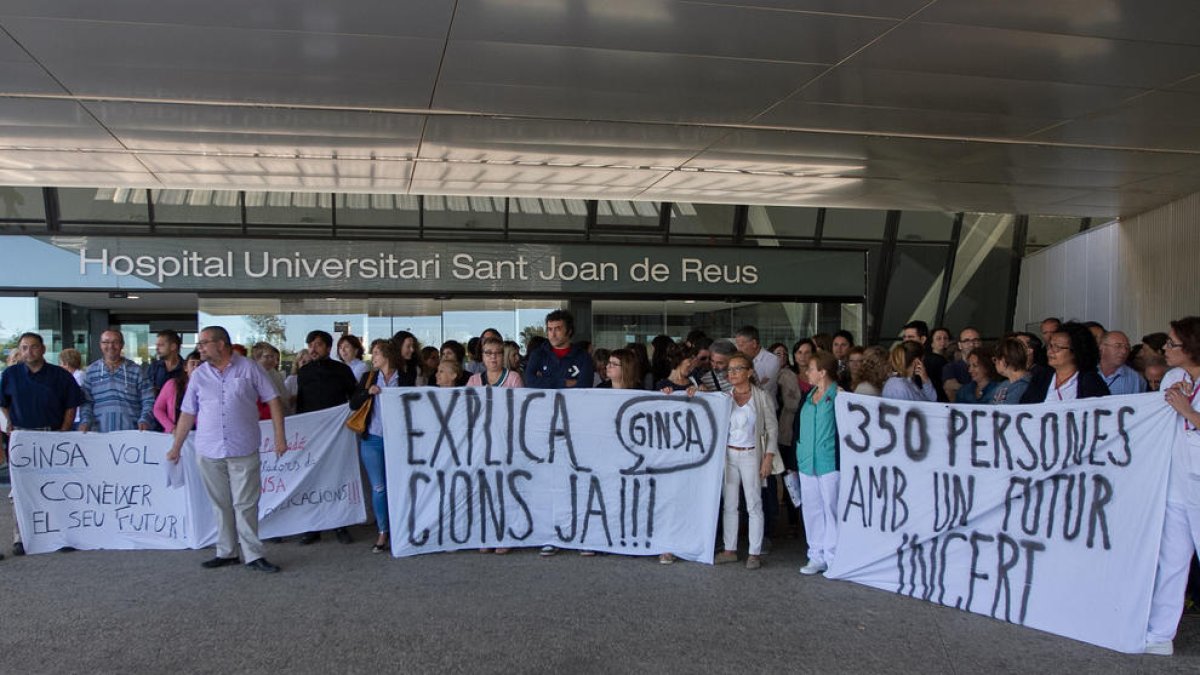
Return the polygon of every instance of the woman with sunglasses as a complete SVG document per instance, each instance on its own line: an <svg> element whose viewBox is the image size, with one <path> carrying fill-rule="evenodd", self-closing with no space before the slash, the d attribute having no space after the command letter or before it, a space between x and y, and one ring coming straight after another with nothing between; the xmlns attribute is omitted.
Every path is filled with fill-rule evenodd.
<svg viewBox="0 0 1200 675"><path fill-rule="evenodd" d="M1200 394L1200 317L1194 316L1172 321L1164 350L1168 366L1172 368L1163 378L1161 388L1167 403L1178 415L1177 423L1182 431L1176 438L1172 451L1165 516L1146 638L1145 653L1165 656L1173 654L1173 641L1182 614L1191 560L1195 552L1200 550Z"/></svg>

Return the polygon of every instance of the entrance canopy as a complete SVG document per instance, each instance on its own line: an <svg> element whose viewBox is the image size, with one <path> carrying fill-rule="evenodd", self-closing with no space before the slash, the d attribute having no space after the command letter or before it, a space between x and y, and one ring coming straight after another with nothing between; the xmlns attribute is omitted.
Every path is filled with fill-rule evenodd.
<svg viewBox="0 0 1200 675"><path fill-rule="evenodd" d="M318 0L183 3L10 0L0 12L0 185L70 186L528 196L1041 214L1104 217L1137 213L1200 189L1200 5L1191 0L712 0L429 0L331 3Z"/></svg>

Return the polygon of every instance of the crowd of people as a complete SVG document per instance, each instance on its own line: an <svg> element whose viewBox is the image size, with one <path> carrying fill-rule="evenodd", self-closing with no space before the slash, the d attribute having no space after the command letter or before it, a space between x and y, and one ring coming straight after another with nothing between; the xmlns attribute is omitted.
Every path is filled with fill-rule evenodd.
<svg viewBox="0 0 1200 675"><path fill-rule="evenodd" d="M196 351L182 357L180 336L172 330L157 334L158 359L145 368L124 357L122 333L108 329L99 339L102 358L83 369L77 350L63 350L59 367L46 363L41 335L22 334L10 367L0 375L0 405L12 429L68 431L162 430L176 437L169 458L176 459L188 432L195 426L204 481L219 517L217 555L203 565L217 567L242 561L260 571L279 571L264 559L256 528L259 485L257 421L271 419L281 440L285 416L347 404L355 411L372 402L360 435L360 457L370 485L377 533L372 551L389 551L387 482L378 398L384 388L409 386L645 389L679 395L718 391L733 399L726 446L719 564L737 562L741 513L748 527L745 567L759 569L785 513L791 530L807 540L807 560L799 571L808 576L826 571L836 555L839 460L834 402L841 391L898 400L984 405L1015 405L1160 391L1186 429L1173 453L1172 476L1146 651L1168 655L1184 602L1189 566L1200 543L1200 496L1187 476L1200 441L1200 317L1172 321L1168 332L1145 335L1135 346L1126 333L1097 324L1045 318L1038 333L1013 331L988 344L973 326L957 332L912 320L892 346L861 345L845 330L763 346L758 329L745 325L730 339L714 339L697 330L678 341L663 336L610 349L575 340L572 314L558 309L545 317L545 335L528 340L524 357L518 345L491 328L464 344L450 339L439 347L423 346L406 330L364 346L359 337L312 330L286 378L280 370L280 350L264 341L243 349L220 326L202 329ZM780 482L798 484L799 506L781 500ZM247 381L234 399L220 394L229 376ZM211 415L234 415L237 425L205 424ZM300 535L299 545L315 544L322 532ZM347 528L332 533L344 545L354 542ZM13 554L24 554L19 531L14 530ZM539 554L551 557L560 551L545 545ZM658 561L670 565L676 557L664 552ZM482 550L504 555L508 548Z"/></svg>

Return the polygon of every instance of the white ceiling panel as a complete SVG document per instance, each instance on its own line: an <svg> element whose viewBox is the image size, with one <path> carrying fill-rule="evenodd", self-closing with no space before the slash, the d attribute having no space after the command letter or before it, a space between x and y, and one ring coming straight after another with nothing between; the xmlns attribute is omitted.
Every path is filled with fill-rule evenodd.
<svg viewBox="0 0 1200 675"><path fill-rule="evenodd" d="M725 134L723 130L696 126L635 124L592 121L530 120L491 117L431 116L427 122L421 147L421 158L468 160L515 161L535 161L574 164L639 166L677 166Z"/></svg>
<svg viewBox="0 0 1200 675"><path fill-rule="evenodd" d="M797 98L804 101L901 108L941 112L947 111L1033 118L1068 119L1113 106L1130 97L1143 93L1145 89L1082 85L1067 83L899 70L841 67L822 77L807 87Z"/></svg>
<svg viewBox="0 0 1200 675"><path fill-rule="evenodd" d="M929 0L681 0L681 2L694 2L734 6L765 8L789 12L817 12L853 16L888 18L898 19L906 17L929 3ZM525 0L514 0L519 3Z"/></svg>
<svg viewBox="0 0 1200 675"><path fill-rule="evenodd" d="M656 52L825 64L835 64L895 25L895 20L778 11L764 8L681 2L674 0L583 0L551 3L499 2L492 0L459 0L453 31L453 40L582 47L637 52Z"/></svg>
<svg viewBox="0 0 1200 675"><path fill-rule="evenodd" d="M1195 28L1200 25L1200 2L1147 2L1143 0L1015 0L956 0L952 2L937 2L919 16L922 21L941 22L1073 35L1182 44L1200 45L1200 35Z"/></svg>
<svg viewBox="0 0 1200 675"><path fill-rule="evenodd" d="M203 153L247 153L402 158L415 157L424 116L380 112L176 104L89 102L87 108L129 148L137 150L184 151Z"/></svg>
<svg viewBox="0 0 1200 675"><path fill-rule="evenodd" d="M443 0L344 0L334 3L323 0L273 0L247 3L242 0L207 0L203 2L164 2L160 0L121 0L117 2L95 2L91 0L6 0L0 10L0 22L6 17L47 18L104 22L191 26L214 28L242 28L321 33L334 33L420 37L443 39L449 27L454 4Z"/></svg>
<svg viewBox="0 0 1200 675"><path fill-rule="evenodd" d="M122 149L122 145L77 102L69 100L0 97L0 156L9 148L69 149L77 150Z"/></svg>
<svg viewBox="0 0 1200 675"><path fill-rule="evenodd" d="M1135 213L1200 188L1200 5L1194 0L936 0L381 0L170 3L158 1L8 0L0 5L0 184L530 196L992 211L1101 216Z"/></svg>
<svg viewBox="0 0 1200 675"><path fill-rule="evenodd" d="M0 22L75 95L164 98L168 99L343 105L352 100L357 105L402 108L427 107L444 40L423 38L372 36L268 30L0 17Z"/></svg>
<svg viewBox="0 0 1200 675"><path fill-rule="evenodd" d="M1142 42L958 25L918 23L903 24L849 62L855 66L1092 85L1149 88L1166 85L1200 71L1200 46Z"/></svg>
<svg viewBox="0 0 1200 675"><path fill-rule="evenodd" d="M654 53L551 46L451 41L442 68L434 104L438 108L555 118L679 122L744 122L825 70L823 66Z"/></svg>

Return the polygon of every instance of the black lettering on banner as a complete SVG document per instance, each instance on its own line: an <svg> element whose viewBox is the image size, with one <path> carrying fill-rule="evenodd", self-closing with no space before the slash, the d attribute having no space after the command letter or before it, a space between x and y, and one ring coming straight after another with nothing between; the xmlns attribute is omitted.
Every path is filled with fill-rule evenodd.
<svg viewBox="0 0 1200 675"><path fill-rule="evenodd" d="M546 398L546 392L536 391L528 394L522 403L520 415L518 436L519 446L523 454L535 463L544 463L544 459L535 455L530 451L526 442L526 430L529 408L532 403L541 398ZM509 463L511 464L511 449Z"/></svg>
<svg viewBox="0 0 1200 675"><path fill-rule="evenodd" d="M578 528L578 475L572 474L569 478L570 490L571 512L571 531L569 536L564 534L561 526L555 524L555 530L558 537L561 542L568 543L574 541Z"/></svg>
<svg viewBox="0 0 1200 675"><path fill-rule="evenodd" d="M1034 551L1045 551L1045 544L1034 540L1021 540L1021 546L1025 553L1026 567L1021 606L1019 617L1019 623L1023 625L1025 623L1026 615L1030 593L1033 586L1034 568Z"/></svg>
<svg viewBox="0 0 1200 675"><path fill-rule="evenodd" d="M708 401L701 397L683 398L655 394L630 398L619 407L614 423L615 432L622 446L634 459L633 465L619 470L622 475L663 474L685 471L707 464L715 455L718 441L716 417Z"/></svg>
<svg viewBox="0 0 1200 675"><path fill-rule="evenodd" d="M445 503L447 497L446 490L445 472L439 469L436 473L438 488L438 545L443 547L444 543L446 506Z"/></svg>
<svg viewBox="0 0 1200 675"><path fill-rule="evenodd" d="M905 413L904 430L905 450L909 459L914 462L921 462L928 456L930 447L930 438L924 414L918 408L911 408ZM916 432L914 444L914 431Z"/></svg>
<svg viewBox="0 0 1200 675"><path fill-rule="evenodd" d="M514 455L514 425L515 417L514 413L515 395L515 390L511 388L504 388L506 402L507 422L506 436L507 442L506 464L512 466Z"/></svg>
<svg viewBox="0 0 1200 675"><path fill-rule="evenodd" d="M1041 420L1041 441L1040 446L1041 466L1044 471L1049 471L1057 465L1060 454L1058 416L1055 412L1044 414ZM1048 454L1047 442L1052 442L1051 449L1054 454Z"/></svg>
<svg viewBox="0 0 1200 675"><path fill-rule="evenodd" d="M877 457L889 453L896 447L898 436L894 425L887 419L889 416L898 415L900 411L899 407L889 404L880 402L877 409L878 417L877 425L888 435L888 441L880 447L876 448L874 455Z"/></svg>
<svg viewBox="0 0 1200 675"><path fill-rule="evenodd" d="M1111 545L1108 529L1108 522L1104 509L1110 502L1113 496L1113 488L1107 477L1094 473L1092 496L1087 539L1086 544L1088 548L1093 548L1098 525L1102 536L1102 546L1104 550L1111 550Z"/></svg>
<svg viewBox="0 0 1200 675"><path fill-rule="evenodd" d="M957 532L951 532L946 534L942 544L939 559L939 589L938 603L945 605L945 575L947 567L947 551L951 541L958 540L964 542L968 541L967 535ZM961 608L963 599L960 595L956 600L954 607Z"/></svg>
<svg viewBox="0 0 1200 675"><path fill-rule="evenodd" d="M425 432L415 425L411 404L422 399L422 394L409 392L401 395L401 401L405 418L405 433L407 444L407 461L410 466L424 465L428 463L425 459L417 459L415 455L415 446L414 439L424 436Z"/></svg>
<svg viewBox="0 0 1200 675"><path fill-rule="evenodd" d="M110 443L108 446L114 465L131 464L159 465L161 463L150 460L148 446L130 446L125 444L115 445Z"/></svg>
<svg viewBox="0 0 1200 675"><path fill-rule="evenodd" d="M619 512L620 520L620 525L619 534L620 538L619 542L622 547L626 546L626 529L625 525L626 519L626 490L627 478L623 475L620 480L619 496L620 500L620 508Z"/></svg>
<svg viewBox="0 0 1200 675"><path fill-rule="evenodd" d="M520 491L518 490L517 479L522 479L528 481L532 479L532 474L524 470L516 470L508 472L508 477L509 492L513 499L524 514L527 524L527 529L523 534L517 535L510 527L507 531L508 536L518 541L523 541L531 535L534 529L532 519L532 514L526 501Z"/></svg>
<svg viewBox="0 0 1200 675"><path fill-rule="evenodd" d="M497 496L493 499L493 488L489 483L484 469L479 469L477 473L478 493L480 510L481 542L486 544L488 540L488 523L491 522L497 541L502 541L504 536L506 522L504 492L504 472L499 470L495 471L495 486L494 491ZM489 393L492 388L488 387Z"/></svg>
<svg viewBox="0 0 1200 675"><path fill-rule="evenodd" d="M561 438L565 443L572 467L576 472L591 472L591 469L580 464L576 455L570 432L570 424L565 397L560 393L555 393L553 409L548 442L549 447L548 462L553 463L557 441Z"/></svg>
<svg viewBox="0 0 1200 675"><path fill-rule="evenodd" d="M1025 471L1032 471L1037 468L1038 462L1038 456L1033 444L1029 439L1023 426L1023 422L1033 419L1033 414L1024 412L1018 414L1016 418L1016 427L1018 435L1022 441L1025 449L1029 454L1029 462L1026 463L1018 459L1016 465Z"/></svg>
<svg viewBox="0 0 1200 675"><path fill-rule="evenodd" d="M979 546L979 542L990 543L996 538L991 535L982 534L978 532L972 532L969 538L971 553L970 570L968 580L968 595L964 609L971 612L971 607L973 600L976 580L986 581L990 578L988 574L981 574L978 570L978 563L980 555Z"/></svg>
<svg viewBox="0 0 1200 675"><path fill-rule="evenodd" d="M898 530L908 521L909 511L904 496L907 486L907 478L902 470L894 466L867 467L866 488L859 465L852 468L851 484L841 519L846 523L852 508L857 507L860 512L862 526L866 529L874 528L875 521L876 502L880 502L879 511L879 528L881 532ZM891 485L889 491L889 468ZM891 512L890 524L888 517Z"/></svg>
<svg viewBox="0 0 1200 675"><path fill-rule="evenodd" d="M1011 423L1012 417L999 411L993 411L993 443L994 449L993 466L1000 468L1001 449L1003 449L1004 456L1006 460L1007 470L1013 471L1013 462L1011 449L1009 446L1006 431Z"/></svg>
<svg viewBox="0 0 1200 675"><path fill-rule="evenodd" d="M932 472L934 517L933 527L935 532L940 532L956 526L961 527L966 526L973 508L975 489L975 475L967 476L965 489L962 476L945 472Z"/></svg>
<svg viewBox="0 0 1200 675"><path fill-rule="evenodd" d="M470 473L459 469L452 474L448 499L450 510L449 535L451 540L457 544L463 544L470 540L473 527L473 514L472 483ZM466 506L466 526L461 538L457 536L458 510L462 504ZM463 487L459 487L461 482Z"/></svg>
<svg viewBox="0 0 1200 675"><path fill-rule="evenodd" d="M959 437L966 433L968 426L968 419L966 414L952 407L949 412L949 423L947 427L948 457L948 465L952 468L956 466L957 456L957 445Z"/></svg>
<svg viewBox="0 0 1200 675"><path fill-rule="evenodd" d="M995 584L995 592L990 615L994 618L998 618L996 614L1003 594L1004 602L1004 620L1011 623L1011 583L1008 577L1010 571L1019 561L1019 549L1015 540L1004 534L996 534L997 546L997 574ZM1006 549L1011 555L1006 557Z"/></svg>
<svg viewBox="0 0 1200 675"><path fill-rule="evenodd" d="M612 539L607 520L607 509L605 503L600 481L597 476L591 475L589 483L589 492L586 512L584 516L583 530L580 539L580 543L586 543L591 519L594 515L599 517L603 528L607 546L612 547Z"/></svg>
<svg viewBox="0 0 1200 675"><path fill-rule="evenodd" d="M867 427L871 419L870 413L866 407L856 402L852 402L847 405L847 413L858 413L862 415L862 421L857 427L862 437L862 441L857 441L847 434L843 437L842 442L844 446L849 448L855 452L862 453L866 452L870 447L870 437L867 431Z"/></svg>
<svg viewBox="0 0 1200 675"><path fill-rule="evenodd" d="M639 544L636 540L638 536L638 520L637 516L639 508L641 486L639 480L634 480L632 494L631 519L631 528L632 546L636 548Z"/></svg>
<svg viewBox="0 0 1200 675"><path fill-rule="evenodd" d="M408 540L411 545L419 547L424 546L429 539L430 533L429 528L423 529L418 537L416 533L416 508L418 501L418 483L428 484L433 480L426 474L420 471L412 471L409 478L408 531Z"/></svg>
<svg viewBox="0 0 1200 675"><path fill-rule="evenodd" d="M444 412L438 399L438 392L434 390L427 393L435 416L439 424L440 430L429 461L431 465L436 463L444 439L448 446L455 466L461 466L461 462L454 439L451 424L451 418L463 390L454 389L451 394L449 403Z"/></svg>
<svg viewBox="0 0 1200 675"><path fill-rule="evenodd" d="M464 397L467 422L466 429L466 466L474 466L474 437L476 428L480 415L482 406L476 388L471 387L464 390ZM490 391L490 387L486 388Z"/></svg>
<svg viewBox="0 0 1200 675"><path fill-rule="evenodd" d="M1126 422L1126 416L1135 414L1134 408L1128 406L1124 406L1117 411L1117 426L1118 434L1122 440L1122 447L1124 451L1124 456L1120 461L1110 452L1108 453L1109 461L1116 466L1121 467L1127 466L1131 463L1132 457L1131 443L1127 429Z"/></svg>
<svg viewBox="0 0 1200 675"><path fill-rule="evenodd" d="M1104 466L1107 464L1101 459L1097 459L1096 451L1098 445L1109 439L1109 434L1101 432L1101 428L1103 417L1112 416L1113 412L1105 409L1095 409L1093 412L1093 428L1092 439L1088 453L1088 464L1095 466Z"/></svg>
<svg viewBox="0 0 1200 675"><path fill-rule="evenodd" d="M1080 420L1075 411L1067 411L1066 416L1066 449L1062 466L1065 470L1069 465L1081 466L1084 462L1084 455L1087 445L1088 411L1081 411L1082 419Z"/></svg>
<svg viewBox="0 0 1200 675"><path fill-rule="evenodd" d="M1086 494L1086 474L1081 473L1077 476L1069 474L1066 478L1065 507L1063 531L1064 538L1068 541L1073 541L1079 534L1082 528L1084 505ZM1074 525L1072 529L1072 510L1075 514ZM1077 500L1072 499L1073 492L1077 494Z"/></svg>
<svg viewBox="0 0 1200 675"><path fill-rule="evenodd" d="M36 468L75 467L77 463L85 467L89 466L87 458L78 444L71 441L62 441L46 447L33 443L28 448L24 442L10 444L9 450L9 463L11 468Z"/></svg>
<svg viewBox="0 0 1200 675"><path fill-rule="evenodd" d="M986 446L988 442L980 439L978 434L979 420L987 415L987 411L981 410L972 410L970 414L971 440L971 466L979 468L989 468L989 463L979 461L977 454L977 450Z"/></svg>

